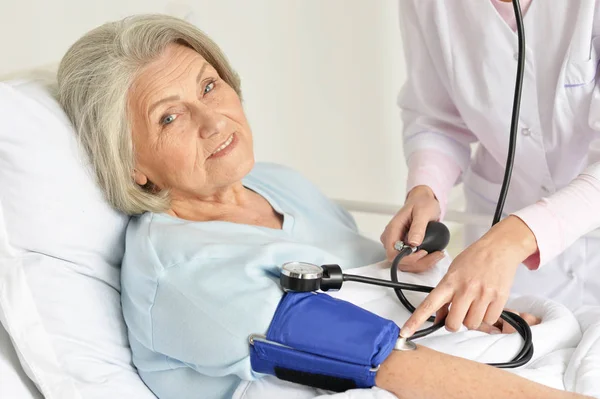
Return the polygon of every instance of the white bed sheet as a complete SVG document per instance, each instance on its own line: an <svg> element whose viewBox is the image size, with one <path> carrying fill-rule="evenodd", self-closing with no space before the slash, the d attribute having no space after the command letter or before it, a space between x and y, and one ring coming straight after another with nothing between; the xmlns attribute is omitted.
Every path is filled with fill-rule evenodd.
<svg viewBox="0 0 600 399"><path fill-rule="evenodd" d="M31 380L26 374L21 366L16 352L8 333L0 323L0 398L29 399L42 399L43 397Z"/></svg>
<svg viewBox="0 0 600 399"><path fill-rule="evenodd" d="M556 302L532 297L511 298L507 306L518 311L526 311L541 317L544 322L532 328L535 349L534 357L526 366L508 371L551 387L573 391L600 398L600 307L592 307L581 310L575 314ZM510 360L520 349L523 340L516 334L489 335L481 332L464 330L453 334L441 330L417 342L442 352L482 362L500 362ZM394 395L379 389L363 389L334 394L278 380L271 376L252 382L242 382L234 395L234 399L274 399L283 397L293 399L394 399ZM399 303L392 290L355 283L345 283L342 290L331 295L354 303L384 317L394 320L401 326L410 314ZM450 260L442 261L437 269L422 275L402 274L398 277L402 281L435 286ZM354 274L365 275L382 278L389 278L389 267L383 263L352 270ZM410 300L416 304L424 294L408 294Z"/></svg>
<svg viewBox="0 0 600 399"><path fill-rule="evenodd" d="M526 367L510 371L524 377L552 387L581 393L600 399L600 307L586 307L573 314L561 305L551 301L529 297L513 298L508 305L520 311L528 311L542 317L543 323L532 328L535 348L535 357ZM518 351L522 341L517 335L489 335L478 332L464 330L455 334L450 334L442 330L432 336L419 340L421 344L443 352L483 362L504 361ZM393 395L380 389L356 390L335 394L265 377L259 381L241 383L233 399L278 399L283 397L293 399L395 399ZM0 324L0 374L2 382L0 386L0 398L39 399L44 398L23 370L8 334ZM330 295L352 302L380 315L395 320L400 326L409 313L397 302L392 290L353 283L346 283L342 291ZM447 265L442 262L438 268L422 275L400 274L401 281L433 285L440 279ZM384 278L388 277L389 270L386 264L378 264L351 271L355 274ZM417 304L422 294L408 293L409 299Z"/></svg>

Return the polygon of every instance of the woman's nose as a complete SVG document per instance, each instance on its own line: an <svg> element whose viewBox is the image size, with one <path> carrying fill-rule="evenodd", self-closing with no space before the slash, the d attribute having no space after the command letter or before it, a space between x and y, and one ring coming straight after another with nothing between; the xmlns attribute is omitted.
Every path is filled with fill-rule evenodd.
<svg viewBox="0 0 600 399"><path fill-rule="evenodd" d="M214 111L207 107L203 107L197 111L197 118L199 134L201 138L206 139L218 134L222 132L226 125L226 118L219 113Z"/></svg>

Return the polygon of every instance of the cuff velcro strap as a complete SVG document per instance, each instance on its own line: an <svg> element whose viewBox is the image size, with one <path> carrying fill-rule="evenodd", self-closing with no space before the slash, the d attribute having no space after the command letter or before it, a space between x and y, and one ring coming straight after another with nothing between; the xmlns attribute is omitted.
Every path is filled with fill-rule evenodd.
<svg viewBox="0 0 600 399"><path fill-rule="evenodd" d="M336 391L374 386L376 371L393 349L399 334L399 328L394 322L380 317L351 303L333 298L326 294L310 293L286 293L280 302L265 338L255 335L251 341L251 363L254 371L277 376L278 378L320 388Z"/></svg>

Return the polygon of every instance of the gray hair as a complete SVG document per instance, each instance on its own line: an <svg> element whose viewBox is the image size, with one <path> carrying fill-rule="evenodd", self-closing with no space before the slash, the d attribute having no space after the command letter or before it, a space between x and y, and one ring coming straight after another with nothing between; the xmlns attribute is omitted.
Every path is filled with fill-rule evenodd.
<svg viewBox="0 0 600 399"><path fill-rule="evenodd" d="M79 140L89 156L99 184L110 204L117 209L128 214L139 214L145 212L162 212L170 208L169 192L165 190L159 192L136 184L133 177L135 162L131 130L128 120L127 103L129 89L140 70L159 56L169 44L176 43L186 45L202 55L217 71L222 79L226 82L241 96L239 77L232 69L222 51L209 37L196 27L180 19L163 15L138 15L102 25L83 36L69 49L61 61L57 74L58 86L58 99L77 131Z"/></svg>

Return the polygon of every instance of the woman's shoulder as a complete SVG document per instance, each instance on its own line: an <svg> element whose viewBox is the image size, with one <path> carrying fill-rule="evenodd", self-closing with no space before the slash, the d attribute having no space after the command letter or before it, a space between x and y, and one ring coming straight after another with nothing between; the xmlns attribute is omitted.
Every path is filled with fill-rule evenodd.
<svg viewBox="0 0 600 399"><path fill-rule="evenodd" d="M151 212L147 212L143 214L134 216L130 218L126 231L126 240L125 253L122 266L124 272L131 272L135 269L146 274L150 274L159 275L164 263L160 256L155 245L157 241L155 234L156 228L155 214Z"/></svg>
<svg viewBox="0 0 600 399"><path fill-rule="evenodd" d="M300 172L290 167L274 163L262 162L256 164L250 173L244 180L257 184L271 192L285 197L290 196L297 198L307 197L309 199L315 196L323 197L324 195L319 188Z"/></svg>
<svg viewBox="0 0 600 399"><path fill-rule="evenodd" d="M288 166L270 162L257 162L247 177L267 182L270 181L289 182L289 179L308 182L308 179L298 171Z"/></svg>
<svg viewBox="0 0 600 399"><path fill-rule="evenodd" d="M248 181L276 200L281 205L289 211L298 215L319 215L322 218L330 215L329 221L338 221L355 230L356 225L352 216L330 198L314 183L299 172L289 167L272 163L258 163L248 176Z"/></svg>
<svg viewBox="0 0 600 399"><path fill-rule="evenodd" d="M218 258L224 256L226 243L231 243L239 233L233 228L235 224L225 229L229 224L206 222L197 222L180 219L164 214L147 212L141 215L132 217L127 228L124 268L134 264L136 269L144 268L143 273L161 275L165 270L177 265L191 261L198 262L203 259Z"/></svg>

